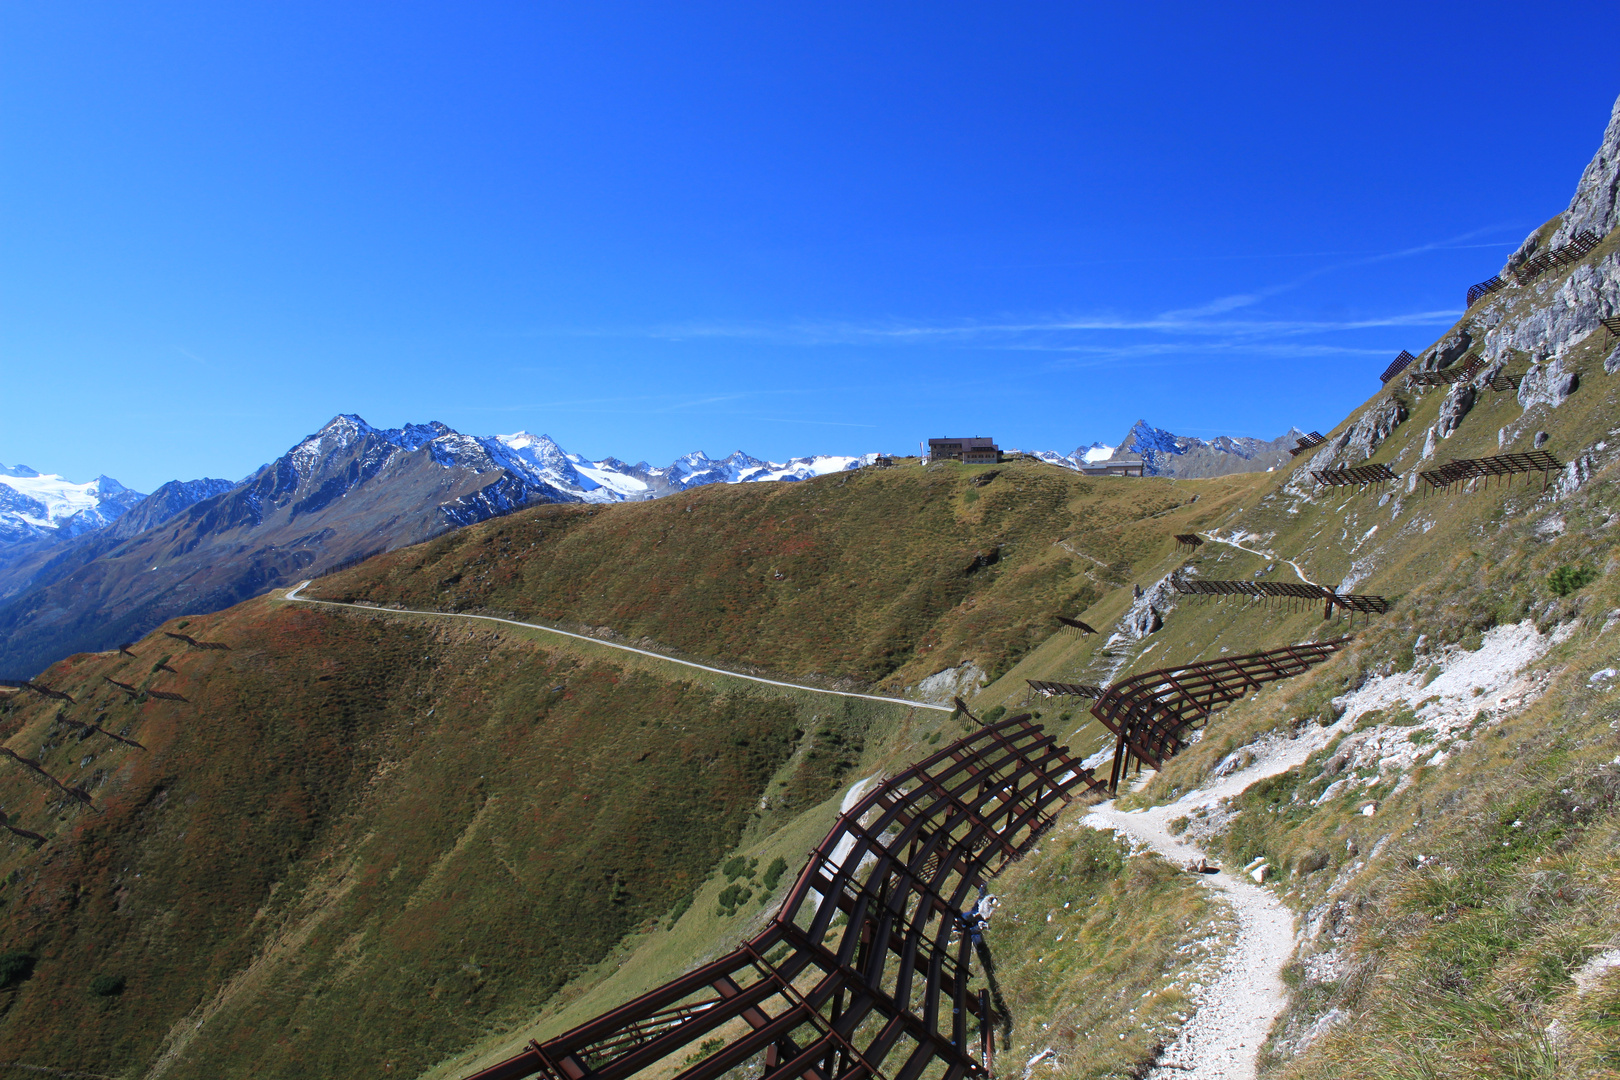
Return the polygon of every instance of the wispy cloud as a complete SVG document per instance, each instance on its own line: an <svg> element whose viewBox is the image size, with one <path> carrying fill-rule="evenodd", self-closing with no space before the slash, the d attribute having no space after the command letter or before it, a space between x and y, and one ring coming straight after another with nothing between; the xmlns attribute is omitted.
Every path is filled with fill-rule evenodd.
<svg viewBox="0 0 1620 1080"><path fill-rule="evenodd" d="M945 341L1006 347L1006 339L1036 334L1149 331L1180 335L1273 337L1360 330L1368 328L1447 324L1463 314L1461 309L1409 312L1342 320L1254 319L1208 319L1199 316L1221 303L1230 311L1251 301L1247 298L1231 297L1199 308L1171 311L1155 316L1074 315L1001 322L964 321L956 323L800 323L771 326L759 324L692 324L664 326L641 331L639 335L675 340L714 338L763 339L810 344Z"/></svg>
<svg viewBox="0 0 1620 1080"><path fill-rule="evenodd" d="M558 331L563 336L643 338L670 342L745 341L804 347L922 347L1049 354L1051 368L1159 366L1243 355L1262 357L1379 356L1389 349L1367 347L1365 332L1387 329L1448 326L1464 313L1461 308L1400 310L1338 318L1302 318L1274 311L1267 303L1326 275L1357 267L1420 257L1441 250L1505 246L1475 241L1504 227L1495 226L1389 251L1362 253L1317 253L1332 260L1272 284L1230 292L1153 313L1111 311L1055 312L996 318L974 317L920 321L899 318L862 320L730 321L698 320L639 327Z"/></svg>

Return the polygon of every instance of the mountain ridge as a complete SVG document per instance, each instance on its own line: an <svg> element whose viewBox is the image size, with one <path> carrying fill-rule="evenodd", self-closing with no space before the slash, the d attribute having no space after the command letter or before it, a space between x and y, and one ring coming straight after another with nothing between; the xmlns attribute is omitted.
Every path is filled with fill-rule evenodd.
<svg viewBox="0 0 1620 1080"><path fill-rule="evenodd" d="M82 504L74 513L88 514L90 488L110 494L100 525L70 533L40 531L27 546L0 550L0 672L25 678L69 652L108 649L177 614L216 611L256 593L370 554L413 543L526 506L549 503L613 504L657 499L715 484L796 482L871 465L880 455L811 455L774 463L737 450L722 459L691 451L663 467L573 455L545 434L466 435L437 420L379 429L356 413L342 413L237 484L222 480L172 481L145 497L105 478L78 486L50 480ZM1204 476L1255 468L1243 454L1138 424L1131 430L1153 432L1165 449L1151 459L1150 474L1189 475L1182 460L1203 461ZM1074 471L1127 450L1095 442L1066 456L1040 451L1039 459ZM11 484L27 487L38 474L21 466Z"/></svg>

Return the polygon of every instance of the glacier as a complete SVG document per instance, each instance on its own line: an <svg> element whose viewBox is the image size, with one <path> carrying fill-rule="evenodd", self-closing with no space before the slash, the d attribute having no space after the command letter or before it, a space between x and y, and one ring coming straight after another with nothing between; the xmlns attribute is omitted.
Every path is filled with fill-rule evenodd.
<svg viewBox="0 0 1620 1080"><path fill-rule="evenodd" d="M7 467L0 463L0 538L20 539L50 536L72 537L96 530L114 522L145 496L105 475L86 483L76 484L57 474L43 474L23 465Z"/></svg>

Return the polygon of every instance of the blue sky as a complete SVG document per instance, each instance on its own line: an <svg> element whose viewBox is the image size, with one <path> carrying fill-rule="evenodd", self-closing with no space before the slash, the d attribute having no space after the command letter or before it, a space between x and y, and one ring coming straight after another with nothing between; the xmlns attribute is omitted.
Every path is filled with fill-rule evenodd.
<svg viewBox="0 0 1620 1080"><path fill-rule="evenodd" d="M0 458L83 480L103 471L145 491L170 478L245 475L341 410L383 425L438 419L467 432L546 431L572 451L662 463L693 449L781 458L813 452L903 451L932 434L993 434L1006 446L1059 449L1119 437L1138 416L1182 434L1278 436L1291 424L1325 429L1370 394L1394 353L1427 345L1456 318L1468 284L1491 275L1526 233L1565 206L1620 93L1613 65L1583 44L1620 40L1620 7L1610 3L1212 6L1208 4L355 4L10 4L0 8L0 384L7 389Z"/></svg>

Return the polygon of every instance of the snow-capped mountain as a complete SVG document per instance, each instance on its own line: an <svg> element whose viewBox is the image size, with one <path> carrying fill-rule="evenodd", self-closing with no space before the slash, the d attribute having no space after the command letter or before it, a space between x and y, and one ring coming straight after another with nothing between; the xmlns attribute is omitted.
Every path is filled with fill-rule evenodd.
<svg viewBox="0 0 1620 1080"><path fill-rule="evenodd" d="M56 474L42 474L26 466L6 466L0 463L0 542L30 539L74 537L101 528L117 520L145 496L124 486L110 477L100 476L87 483L75 484Z"/></svg>
<svg viewBox="0 0 1620 1080"><path fill-rule="evenodd" d="M666 467L652 467L645 461L632 466L612 457L594 461L565 451L548 436L522 431L479 441L502 446L510 457L507 465L557 489L572 492L585 502L613 502L651 499L711 483L737 483L767 481L793 481L859 467L872 461L876 455L854 456L823 455L790 459L788 463L773 463L737 451L723 459L712 459L700 451L685 455ZM492 454L499 456L493 445Z"/></svg>
<svg viewBox="0 0 1620 1080"><path fill-rule="evenodd" d="M113 646L180 612L212 611L354 558L425 540L439 533L538 503L608 503L656 498L707 484L797 480L850 468L876 457L818 456L774 464L738 452L717 461L698 451L663 467L571 455L545 435L469 436L438 422L380 429L354 414L342 414L239 483L211 480L168 484L144 500L129 491L126 519L91 530L42 565L37 557L16 580L19 591L0 606L0 674L33 673L68 652ZM42 511L31 502L25 509L38 520Z"/></svg>
<svg viewBox="0 0 1620 1080"><path fill-rule="evenodd" d="M1090 446L1078 448L1070 455L1072 459L1087 464L1091 464L1109 459L1114 453L1117 447L1107 445L1101 442L1093 442Z"/></svg>
<svg viewBox="0 0 1620 1080"><path fill-rule="evenodd" d="M1297 428L1274 440L1222 436L1206 441L1195 437L1179 436L1139 420L1116 446L1096 441L1065 456L1052 451L1032 451L1033 456L1052 464L1075 469L1117 460L1142 458L1145 474L1185 477L1203 477L1271 469L1289 461L1288 450L1302 433Z"/></svg>
<svg viewBox="0 0 1620 1080"><path fill-rule="evenodd" d="M523 490L503 491L498 509L503 512L520 503L569 501L607 503L652 499L707 484L798 480L868 464L877 455L855 456L821 455L778 463L761 460L738 451L723 459L712 459L700 451L687 454L664 468L642 462L631 466L611 456L597 461L566 451L552 437L521 431L508 435L468 436L437 421L391 429L376 429L356 414L341 414L297 446L284 458L293 475L308 476L333 454L342 453L369 434L378 443L361 469L363 475L399 450L411 454L423 450L443 469L467 469L478 475L496 469L505 470ZM449 513L457 524L466 515Z"/></svg>

